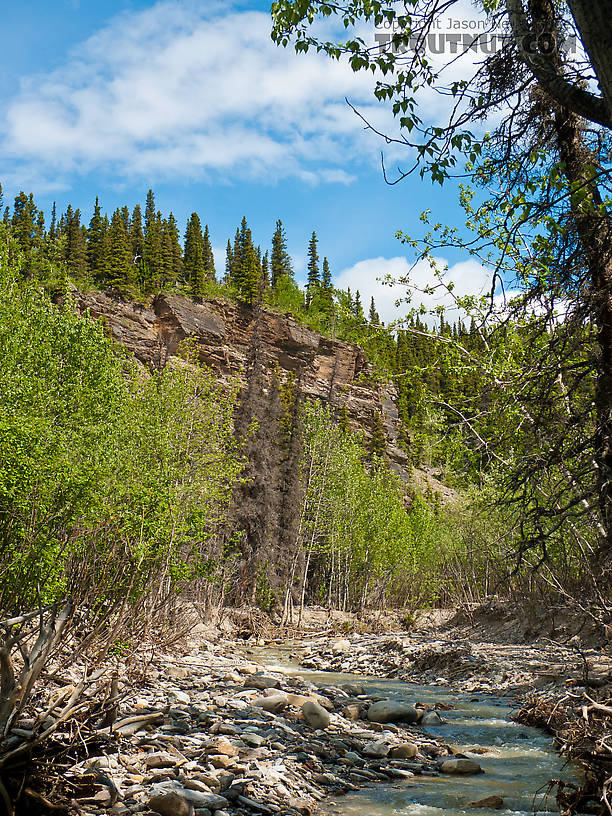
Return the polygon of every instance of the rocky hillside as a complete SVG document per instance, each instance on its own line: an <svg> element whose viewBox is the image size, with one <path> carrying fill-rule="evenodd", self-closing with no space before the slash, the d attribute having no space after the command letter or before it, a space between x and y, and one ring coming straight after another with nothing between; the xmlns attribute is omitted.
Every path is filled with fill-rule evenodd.
<svg viewBox="0 0 612 816"><path fill-rule="evenodd" d="M220 299L213 299L198 303L184 296L159 296L147 302L124 302L99 291L76 295L81 311L88 310L93 318L102 317L112 337L133 352L138 361L148 370L164 366L176 352L180 343L187 338L194 339L201 363L213 368L221 378L242 377L254 327L254 311L250 308ZM406 480L411 472L407 455L397 444L398 421L395 387L391 384L377 381L362 349L354 344L328 338L308 328L291 316L265 310L258 330L265 356L271 369L277 363L283 370L301 374L303 389L307 397L319 399L338 409L345 405L354 428L363 429L368 434L376 410L382 414L388 441L388 453L393 469ZM443 492L449 492L429 475L417 473L419 481Z"/></svg>

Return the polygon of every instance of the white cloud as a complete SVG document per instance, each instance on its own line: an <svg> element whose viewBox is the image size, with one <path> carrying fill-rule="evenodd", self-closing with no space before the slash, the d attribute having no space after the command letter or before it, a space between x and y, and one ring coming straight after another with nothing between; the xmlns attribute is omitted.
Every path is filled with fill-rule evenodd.
<svg viewBox="0 0 612 816"><path fill-rule="evenodd" d="M410 307L419 307L422 302L428 311L442 305L449 310L449 320L456 319L459 315L452 296L446 289L440 288L432 294L422 294L421 290L436 283L429 263L421 261L413 266L407 258L399 256L391 258L378 257L363 260L342 271L334 280L335 285L343 290L349 287L353 293L359 289L362 303L366 312L373 295L379 315L387 323L405 316ZM469 260L450 265L443 279L454 284L454 294L459 296L484 294L490 286L491 273L477 261ZM410 281L411 287L404 284L387 285L383 282L388 279ZM438 269L444 269L448 262L443 258L435 258ZM412 290L410 305L404 302ZM404 301L397 307L398 299Z"/></svg>
<svg viewBox="0 0 612 816"><path fill-rule="evenodd" d="M17 95L6 105L5 122L0 133L0 158L5 182L37 182L37 187L56 188L71 174L105 170L118 180L197 179L213 176L215 180L254 179L269 182L292 176L307 183L328 182L350 184L360 163L378 163L382 146L389 162L408 159L406 147L382 144L344 102L347 96L369 121L386 134L398 133L387 103L378 104L373 98L374 77L316 53L295 55L292 47L279 48L270 41L270 14L257 11L237 11L232 3L158 2L146 10L121 14L67 56L65 63L51 73L25 78ZM424 87L422 93L423 111L428 121L445 119L454 100ZM454 78L461 72L473 70L473 59L468 53L467 66L450 68ZM373 43L374 29L361 32Z"/></svg>
<svg viewBox="0 0 612 816"><path fill-rule="evenodd" d="M32 175L42 168L52 186L69 173L105 169L120 177L200 178L213 173L216 179L251 178L272 181L291 175L313 184L320 180L345 184L354 180L352 162L374 159L379 145L374 135L364 136L362 124L344 102L345 95L372 110L373 79L319 54L297 55L270 42L270 15L256 11L236 12L226 4L221 14L200 11L195 6L163 1L144 11L121 15L75 50L57 71L24 79L18 94L8 105L0 140L0 159L7 170L18 161L14 175ZM381 105L381 116L389 115Z"/></svg>

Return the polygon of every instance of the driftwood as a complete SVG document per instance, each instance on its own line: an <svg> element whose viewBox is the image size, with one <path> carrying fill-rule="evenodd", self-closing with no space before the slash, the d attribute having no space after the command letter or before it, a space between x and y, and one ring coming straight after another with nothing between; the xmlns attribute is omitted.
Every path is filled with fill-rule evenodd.
<svg viewBox="0 0 612 816"><path fill-rule="evenodd" d="M583 812L597 813L601 816L612 816L612 698L612 685L596 686L597 692L579 692L573 689L561 698L534 693L516 717L519 722L543 728L554 734L558 748L569 758L579 763L585 769L585 782L578 786L557 783L557 802L562 813L566 816Z"/></svg>
<svg viewBox="0 0 612 816"><path fill-rule="evenodd" d="M74 611L73 605L67 602L62 605L55 605L25 615L0 622L0 712L0 738L6 737L12 723L27 703L34 687L52 651L60 639ZM31 646L27 645L33 635L29 624L38 621L38 635ZM16 671L14 653L18 652L21 659L21 669Z"/></svg>
<svg viewBox="0 0 612 816"><path fill-rule="evenodd" d="M120 698L118 677L107 660L104 667L93 672L83 659L77 675L73 664L70 679L58 670L66 638L70 639L69 628L74 616L73 604L65 602L0 621L0 813L12 816L16 797L29 801L26 812L52 813L66 808L52 801L28 782L24 770L30 767L44 768L67 751L87 752L92 744L108 738L115 728Z"/></svg>

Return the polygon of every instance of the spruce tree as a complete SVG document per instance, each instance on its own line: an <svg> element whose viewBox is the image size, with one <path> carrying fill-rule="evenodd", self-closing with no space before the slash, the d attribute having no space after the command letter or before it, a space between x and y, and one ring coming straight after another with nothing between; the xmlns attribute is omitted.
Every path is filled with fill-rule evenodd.
<svg viewBox="0 0 612 816"><path fill-rule="evenodd" d="M202 245L204 266L206 279L213 283L216 279L216 273L213 250L210 240L209 228L206 223L204 231Z"/></svg>
<svg viewBox="0 0 612 816"><path fill-rule="evenodd" d="M382 458L386 454L387 442L386 434L382 417L379 411L373 411L373 420L371 428L371 436L368 445L368 451L371 457L375 457Z"/></svg>
<svg viewBox="0 0 612 816"><path fill-rule="evenodd" d="M52 210L52 216L48 236L51 241L55 240L57 233L57 226L56 207L56 203L54 200Z"/></svg>
<svg viewBox="0 0 612 816"><path fill-rule="evenodd" d="M374 297L372 296L371 298L369 314L369 321L371 325L380 325L380 318L376 309Z"/></svg>
<svg viewBox="0 0 612 816"><path fill-rule="evenodd" d="M204 255L204 244L200 220L198 214L194 212L191 216L188 223L185 234L184 264L185 274L188 279L190 292L191 296L195 298L203 298L205 287L206 273Z"/></svg>
<svg viewBox="0 0 612 816"><path fill-rule="evenodd" d="M136 268L133 262L129 237L121 211L116 208L111 220L109 232L107 262L108 283L123 294L131 294L136 281Z"/></svg>
<svg viewBox="0 0 612 816"><path fill-rule="evenodd" d="M322 297L322 305L324 310L329 313L333 311L333 289L330 269L327 257L324 257L322 267L321 293Z"/></svg>
<svg viewBox="0 0 612 816"><path fill-rule="evenodd" d="M308 271L307 284L307 303L310 304L320 285L319 258L317 250L317 240L316 233L313 231L308 248L308 262L307 267Z"/></svg>
<svg viewBox="0 0 612 816"><path fill-rule="evenodd" d="M282 277L293 278L293 272L291 259L287 250L286 234L280 219L276 221L276 228L272 240L272 250L270 258L270 281L272 288L276 287L279 281Z"/></svg>
<svg viewBox="0 0 612 816"><path fill-rule="evenodd" d="M36 221L38 213L31 193L28 197L22 190L15 198L14 204L12 221L13 235L17 240L21 249L25 256L27 265L29 266L35 243L36 231Z"/></svg>
<svg viewBox="0 0 612 816"><path fill-rule="evenodd" d="M236 415L235 427L238 438L242 441L245 464L242 478L235 489L230 515L233 530L241 535L239 544L241 555L238 581L234 588L237 601L254 602L263 571L266 579L267 567L273 555L272 546L278 539L279 511L279 482L281 455L279 446L281 409L278 388L267 388L263 362L263 349L260 335L261 311L256 309L247 362L246 381Z"/></svg>
<svg viewBox="0 0 612 816"><path fill-rule="evenodd" d="M252 306L259 300L261 276L261 265L255 248L251 239L249 229L241 266L238 275L238 293L241 300L248 305Z"/></svg>
<svg viewBox="0 0 612 816"><path fill-rule="evenodd" d="M144 243L144 235L142 223L142 215L140 205L136 204L133 210L130 222L130 241L132 256L132 261L134 265L138 280L139 285L143 286L143 265Z"/></svg>
<svg viewBox="0 0 612 816"><path fill-rule="evenodd" d="M69 204L65 215L64 232L66 238L64 259L71 275L79 286L86 286L90 280L87 258L87 249L86 240L80 222L80 209L73 211Z"/></svg>
<svg viewBox="0 0 612 816"><path fill-rule="evenodd" d="M224 283L231 283L233 273L234 259L232 245L230 240L228 238L226 249L225 276Z"/></svg>
<svg viewBox="0 0 612 816"><path fill-rule="evenodd" d="M172 250L172 285L176 285L177 282L183 278L183 253L181 245L178 227L172 211L167 219L167 231L170 237L170 241Z"/></svg>
<svg viewBox="0 0 612 816"><path fill-rule="evenodd" d="M355 296L353 304L353 314L358 320L363 321L364 319L364 315L361 300L360 293L357 289Z"/></svg>
<svg viewBox="0 0 612 816"><path fill-rule="evenodd" d="M172 288L176 284L174 243L172 230L168 221L164 219L161 223L160 230L161 234L159 286L162 291L166 291Z"/></svg>
<svg viewBox="0 0 612 816"><path fill-rule="evenodd" d="M102 215L98 197L96 197L93 214L87 232L87 257L89 268L93 277L96 282L104 282L106 275L106 237L105 224Z"/></svg>
<svg viewBox="0 0 612 816"><path fill-rule="evenodd" d="M148 190L145 212L144 246L143 253L143 274L145 289L154 290L158 288L159 284L161 244L161 218L158 218L155 208L155 199L152 189Z"/></svg>
<svg viewBox="0 0 612 816"><path fill-rule="evenodd" d="M269 268L268 252L266 251L263 256L261 263L261 271L262 285L266 288L270 287Z"/></svg>

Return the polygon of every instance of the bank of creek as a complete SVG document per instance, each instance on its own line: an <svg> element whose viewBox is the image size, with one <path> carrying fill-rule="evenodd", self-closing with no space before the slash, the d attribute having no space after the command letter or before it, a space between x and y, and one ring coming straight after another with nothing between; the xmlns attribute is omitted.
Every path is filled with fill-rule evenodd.
<svg viewBox="0 0 612 816"><path fill-rule="evenodd" d="M56 768L66 800L73 804L65 813L124 816L133 813L166 816L308 816L315 813L351 816L455 816L460 813L504 814L556 811L555 794L546 784L553 778L578 783L581 775L554 751L551 736L512 721L512 713L533 688L552 693L562 690L568 667L577 667L573 651L544 641L528 646L469 642L456 631L436 640L436 632L385 634L306 634L291 642L255 643L232 639L201 625L175 649L158 652L137 673L129 659L115 662L122 694L112 726L101 727L86 756L63 759ZM16 726L26 730L26 720Z"/></svg>

